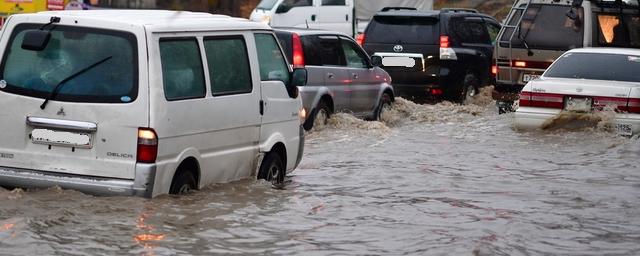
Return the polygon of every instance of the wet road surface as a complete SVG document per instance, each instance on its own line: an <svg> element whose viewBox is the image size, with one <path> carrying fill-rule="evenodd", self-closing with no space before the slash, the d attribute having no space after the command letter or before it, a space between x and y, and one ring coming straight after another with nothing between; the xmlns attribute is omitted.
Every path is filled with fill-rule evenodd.
<svg viewBox="0 0 640 256"><path fill-rule="evenodd" d="M481 96L478 105L460 106L447 103L432 105L417 105L401 99L383 117L384 122L365 122L344 114L336 114L327 125L309 133L302 163L289 177L286 190L271 189L268 183L249 180L212 186L183 197L164 196L153 199L113 197L105 198L54 188L36 191L0 190L0 255L201 255L224 254L251 255L625 255L640 255L640 139L622 137L600 130L516 132L511 128L513 115L497 115L494 104Z"/></svg>

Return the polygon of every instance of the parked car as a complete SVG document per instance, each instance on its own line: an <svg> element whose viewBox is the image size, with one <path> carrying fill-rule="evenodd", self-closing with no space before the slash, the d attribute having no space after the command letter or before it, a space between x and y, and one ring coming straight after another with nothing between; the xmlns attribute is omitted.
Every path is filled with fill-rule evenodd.
<svg viewBox="0 0 640 256"><path fill-rule="evenodd" d="M150 197L168 193L180 194L212 184L254 176L282 185L286 172L292 171L301 160L304 138L299 114L302 108L296 85L303 85L307 74L304 69L291 70L271 29L266 25L230 17L203 13L150 10L98 10L94 11L66 11L13 15L3 27L0 73L0 131L0 186L27 188L57 186L99 195L132 195Z"/></svg>
<svg viewBox="0 0 640 256"><path fill-rule="evenodd" d="M493 43L500 28L499 23L492 17L467 9L443 9L435 11L419 11L412 8L394 8L390 7L382 10L375 15L360 38L363 47L375 62L381 62L383 67L391 76L394 82L396 96L418 101L445 96L449 101L464 102L468 98L474 96L478 89L492 82L491 67L493 52Z"/></svg>
<svg viewBox="0 0 640 256"><path fill-rule="evenodd" d="M314 126L314 122L324 122L333 112L349 112L358 117L375 120L379 119L382 111L394 101L394 90L391 84L391 78L384 70L371 64L369 57L366 53L353 39L342 33L329 31L317 30L289 29L276 29L275 32L290 62L296 68L306 67L308 75L307 83L299 88L305 110L308 114L304 126L308 131Z"/></svg>
<svg viewBox="0 0 640 256"><path fill-rule="evenodd" d="M528 82L520 94L518 107L515 113L515 128L520 129L534 129L543 128L546 123L563 112L591 113L604 110L615 110L614 128L620 133L626 135L638 134L640 130L640 76L638 72L640 68L640 49L606 48L582 48L568 51L557 59L544 73L540 78Z"/></svg>
<svg viewBox="0 0 640 256"><path fill-rule="evenodd" d="M571 49L585 47L613 47L640 48L640 11L637 0L618 1L610 0L573 1L517 0L514 4L498 37L500 41L495 46L495 62L496 82L493 98L498 101L500 112L512 111L513 102L517 100L518 94L526 83L540 76L551 63L564 52Z"/></svg>

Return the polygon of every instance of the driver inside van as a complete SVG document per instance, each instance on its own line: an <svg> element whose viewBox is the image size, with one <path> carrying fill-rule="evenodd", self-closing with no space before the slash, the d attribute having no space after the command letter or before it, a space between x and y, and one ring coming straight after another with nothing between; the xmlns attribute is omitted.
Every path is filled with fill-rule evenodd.
<svg viewBox="0 0 640 256"><path fill-rule="evenodd" d="M28 80L25 85L28 88L44 91L49 91L58 83L73 72L73 67L70 54L64 49L60 47L60 42L58 39L52 38L45 50L36 53L38 61L35 64L36 73L40 73L38 77L34 77Z"/></svg>

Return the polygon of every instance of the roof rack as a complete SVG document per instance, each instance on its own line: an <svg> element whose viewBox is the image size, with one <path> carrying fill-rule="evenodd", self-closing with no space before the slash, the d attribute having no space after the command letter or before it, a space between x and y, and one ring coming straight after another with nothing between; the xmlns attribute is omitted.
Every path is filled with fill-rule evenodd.
<svg viewBox="0 0 640 256"><path fill-rule="evenodd" d="M469 13L478 13L478 11L474 9L464 8L444 8L440 9L441 12L445 12L445 13L449 12L458 13L464 13L462 12Z"/></svg>
<svg viewBox="0 0 640 256"><path fill-rule="evenodd" d="M417 8L411 7L385 7L380 10L382 12L383 12L399 10L406 10L417 11Z"/></svg>

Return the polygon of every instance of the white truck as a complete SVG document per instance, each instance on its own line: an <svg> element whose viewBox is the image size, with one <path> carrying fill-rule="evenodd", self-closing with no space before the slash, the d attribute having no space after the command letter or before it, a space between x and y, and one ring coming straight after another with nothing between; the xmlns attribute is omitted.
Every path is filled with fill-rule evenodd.
<svg viewBox="0 0 640 256"><path fill-rule="evenodd" d="M265 23L275 27L296 27L331 30L338 31L354 36L363 31L373 15L385 7L411 7L421 10L429 10L433 9L433 0L262 0L257 6L251 14L250 20Z"/></svg>

